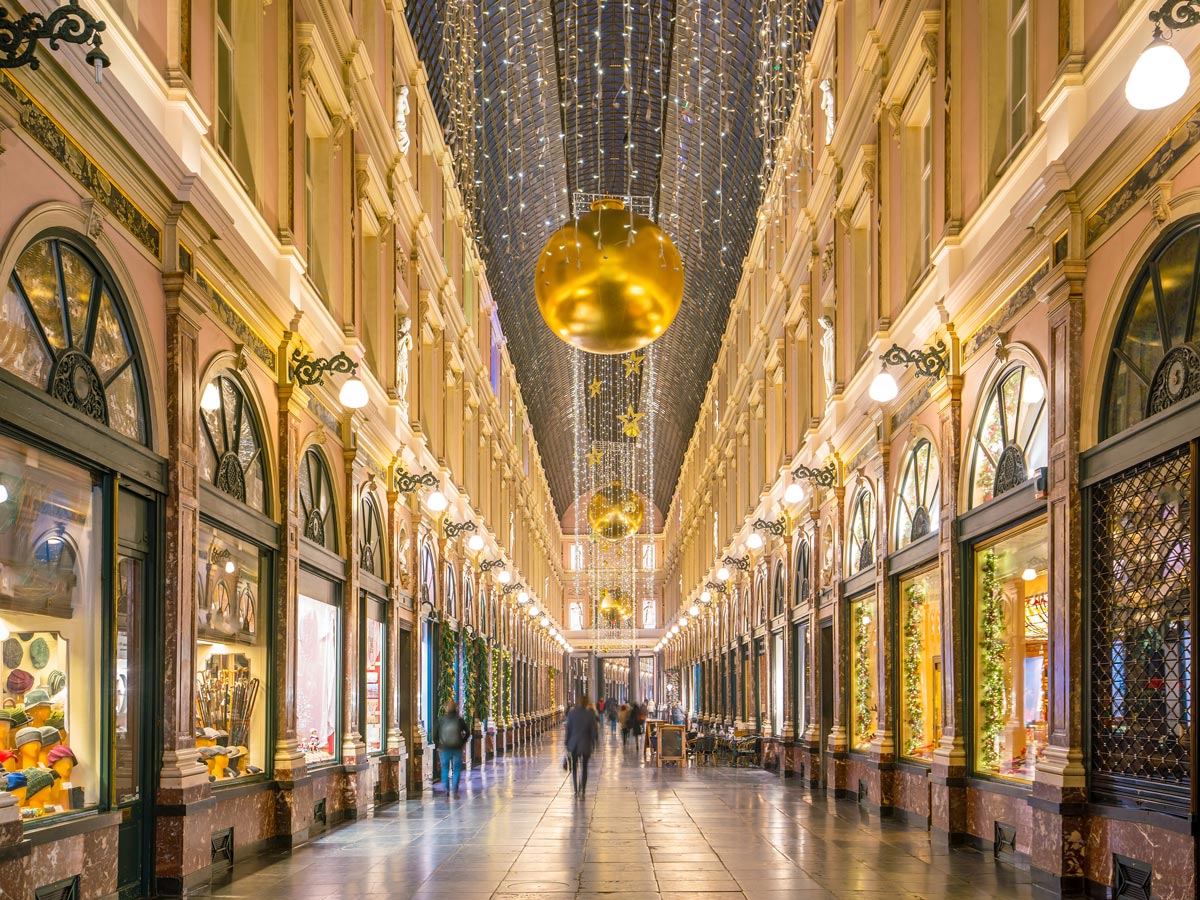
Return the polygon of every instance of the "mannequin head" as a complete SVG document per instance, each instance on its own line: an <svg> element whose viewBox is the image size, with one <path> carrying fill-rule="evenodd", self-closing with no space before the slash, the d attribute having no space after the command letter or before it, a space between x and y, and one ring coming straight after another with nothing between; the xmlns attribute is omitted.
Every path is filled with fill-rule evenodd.
<svg viewBox="0 0 1200 900"><path fill-rule="evenodd" d="M48 691L42 688L36 688L27 692L24 698L25 711L34 726L40 728L45 726L52 713L51 699Z"/></svg>
<svg viewBox="0 0 1200 900"><path fill-rule="evenodd" d="M21 760L21 768L26 769L36 766L41 748L41 732L37 727L27 726L16 732L14 742Z"/></svg>
<svg viewBox="0 0 1200 900"><path fill-rule="evenodd" d="M52 801L53 789L59 777L58 773L42 768L25 769L22 774L26 777L27 786L25 806L35 809L43 809L45 804Z"/></svg>
<svg viewBox="0 0 1200 900"><path fill-rule="evenodd" d="M52 748L59 746L61 743L61 736L58 729L50 725L44 725L39 730L41 737L41 741L38 759L39 764L44 767L48 767L48 755Z"/></svg>
<svg viewBox="0 0 1200 900"><path fill-rule="evenodd" d="M48 753L48 765L53 771L57 772L64 782L69 782L74 767L78 762L73 752L69 747L60 744L51 749Z"/></svg>
<svg viewBox="0 0 1200 900"><path fill-rule="evenodd" d="M7 791L15 797L19 806L24 806L26 798L27 784L26 777L23 772L12 772L6 776Z"/></svg>

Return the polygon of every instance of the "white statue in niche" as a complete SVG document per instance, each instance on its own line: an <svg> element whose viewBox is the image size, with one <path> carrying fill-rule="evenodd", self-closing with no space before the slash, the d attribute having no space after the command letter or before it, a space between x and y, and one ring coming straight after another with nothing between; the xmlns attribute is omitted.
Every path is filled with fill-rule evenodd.
<svg viewBox="0 0 1200 900"><path fill-rule="evenodd" d="M827 404L834 394L835 384L835 328L832 318L828 315L821 315L818 320L824 331L821 337L823 368L825 387L825 399Z"/></svg>
<svg viewBox="0 0 1200 900"><path fill-rule="evenodd" d="M398 143L401 154L407 154L411 143L407 127L407 118L411 111L408 86L401 86L397 94L396 105L396 120L395 124Z"/></svg>
<svg viewBox="0 0 1200 900"><path fill-rule="evenodd" d="M826 117L825 140L826 145L832 144L836 123L835 100L833 90L833 79L825 78L818 84L822 93L821 108Z"/></svg>
<svg viewBox="0 0 1200 900"><path fill-rule="evenodd" d="M409 354L412 347L411 321L407 316L403 316L398 320L396 335L396 371L397 397L402 409L407 409L407 395L409 380Z"/></svg>

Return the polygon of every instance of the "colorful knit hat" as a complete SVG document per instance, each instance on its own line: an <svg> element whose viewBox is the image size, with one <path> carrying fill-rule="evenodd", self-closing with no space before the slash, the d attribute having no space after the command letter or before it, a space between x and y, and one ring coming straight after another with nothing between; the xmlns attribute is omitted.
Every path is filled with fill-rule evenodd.
<svg viewBox="0 0 1200 900"><path fill-rule="evenodd" d="M47 678L47 685L52 696L59 694L66 688L66 678L65 674L58 670L53 670Z"/></svg>
<svg viewBox="0 0 1200 900"><path fill-rule="evenodd" d="M58 728L50 725L40 727L39 732L41 736L41 744L43 750L61 744L61 735Z"/></svg>
<svg viewBox="0 0 1200 900"><path fill-rule="evenodd" d="M50 650L46 640L38 636L29 646L29 652L31 661L34 668L39 670L43 668L48 664L50 655Z"/></svg>
<svg viewBox="0 0 1200 900"><path fill-rule="evenodd" d="M29 723L30 719L22 708L0 710L0 720L7 720L12 728L20 728Z"/></svg>
<svg viewBox="0 0 1200 900"><path fill-rule="evenodd" d="M41 791L52 786L56 778L62 777L58 773L48 769L36 768L27 768L21 773L25 776L27 784L27 798L32 797Z"/></svg>
<svg viewBox="0 0 1200 900"><path fill-rule="evenodd" d="M16 750L0 749L0 765L16 755Z"/></svg>
<svg viewBox="0 0 1200 900"><path fill-rule="evenodd" d="M14 740L14 745L17 749L28 743L41 741L41 733L40 729L33 727L24 727L17 731Z"/></svg>
<svg viewBox="0 0 1200 900"><path fill-rule="evenodd" d="M24 698L24 707L27 712L40 707L49 707L51 704L51 698L49 692L43 688L35 688L27 692Z"/></svg>
<svg viewBox="0 0 1200 900"><path fill-rule="evenodd" d="M8 692L16 694L23 694L31 689L34 684L34 679L31 674L20 668L16 668L11 671L6 682L6 688Z"/></svg>
<svg viewBox="0 0 1200 900"><path fill-rule="evenodd" d="M5 779L7 783L6 789L11 792L23 788L27 787L27 779L24 772L8 773Z"/></svg>
<svg viewBox="0 0 1200 900"><path fill-rule="evenodd" d="M71 748L62 743L50 749L47 758L48 765L52 766L57 762L65 758L69 758L73 765L78 765L78 761Z"/></svg>
<svg viewBox="0 0 1200 900"><path fill-rule="evenodd" d="M61 730L65 729L65 718L62 712L54 712L47 720L47 724Z"/></svg>
<svg viewBox="0 0 1200 900"><path fill-rule="evenodd" d="M16 638L10 637L3 642L3 648L2 655L4 666L10 669L14 669L21 663L24 652L20 643Z"/></svg>

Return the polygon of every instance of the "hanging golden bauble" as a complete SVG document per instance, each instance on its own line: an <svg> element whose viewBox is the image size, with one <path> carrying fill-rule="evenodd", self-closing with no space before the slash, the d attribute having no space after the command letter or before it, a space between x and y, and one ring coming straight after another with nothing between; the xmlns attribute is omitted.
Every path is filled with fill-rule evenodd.
<svg viewBox="0 0 1200 900"><path fill-rule="evenodd" d="M601 615L608 623L613 624L632 617L632 608L623 591L618 588L606 588L601 590L599 608Z"/></svg>
<svg viewBox="0 0 1200 900"><path fill-rule="evenodd" d="M535 295L543 318L554 333L573 347L596 354L622 354L642 348L661 336L674 320L683 299L684 281L682 259L668 236L650 220L626 211L622 199L608 198L594 201L591 210L552 234L538 258L535 279Z"/></svg>
<svg viewBox="0 0 1200 900"><path fill-rule="evenodd" d="M620 540L640 530L644 520L644 505L640 496L623 486L620 481L613 481L610 485L597 491L588 503L587 512L588 521L592 531L597 536L609 541Z"/></svg>

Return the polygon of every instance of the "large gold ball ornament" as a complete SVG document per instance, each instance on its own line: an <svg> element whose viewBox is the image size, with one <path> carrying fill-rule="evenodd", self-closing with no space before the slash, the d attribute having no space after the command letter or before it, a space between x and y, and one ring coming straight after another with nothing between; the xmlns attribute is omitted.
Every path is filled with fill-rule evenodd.
<svg viewBox="0 0 1200 900"><path fill-rule="evenodd" d="M682 259L669 237L649 219L627 212L621 199L597 199L589 211L551 235L538 258L535 277L535 294L544 322L565 342L584 351L599 354L623 354L642 348L661 336L673 322L682 302L684 286Z"/></svg>
<svg viewBox="0 0 1200 900"><path fill-rule="evenodd" d="M620 481L614 481L608 486L597 491L589 501L587 509L588 522L593 533L604 540L617 541L639 531L643 524L645 511L643 502L640 496L623 486Z"/></svg>
<svg viewBox="0 0 1200 900"><path fill-rule="evenodd" d="M632 607L622 591L618 588L606 589L601 590L599 612L609 623L632 617Z"/></svg>

